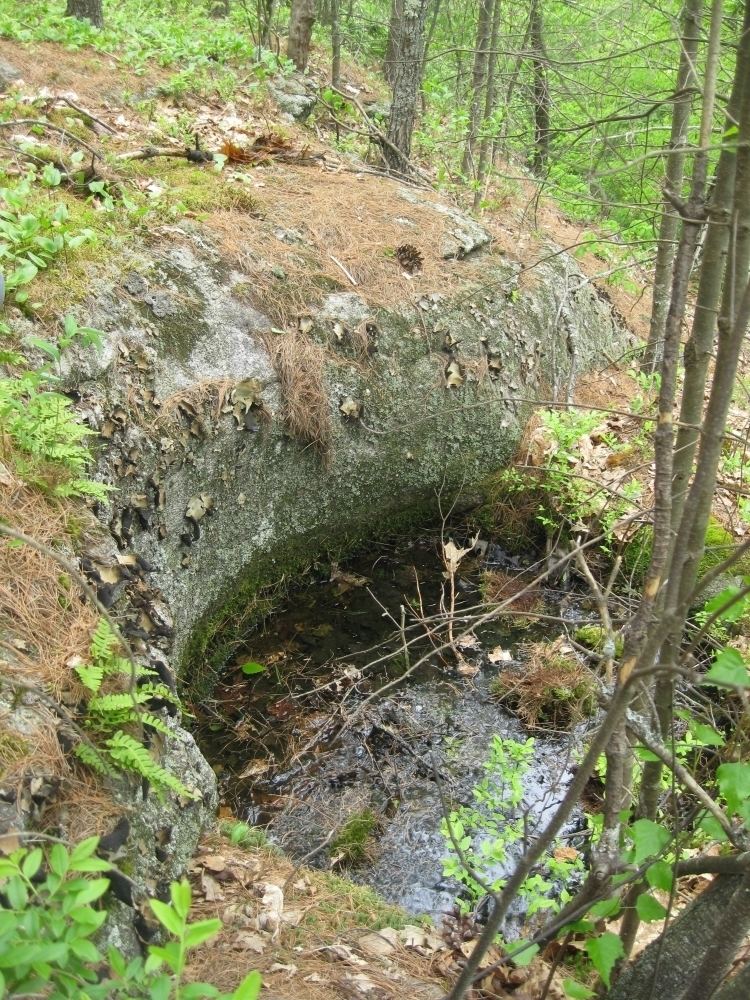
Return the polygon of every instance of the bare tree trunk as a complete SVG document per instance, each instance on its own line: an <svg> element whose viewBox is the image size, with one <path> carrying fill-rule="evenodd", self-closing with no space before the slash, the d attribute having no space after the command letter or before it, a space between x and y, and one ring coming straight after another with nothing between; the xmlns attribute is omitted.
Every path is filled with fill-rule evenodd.
<svg viewBox="0 0 750 1000"><path fill-rule="evenodd" d="M332 57L331 80L333 86L337 88L340 87L341 66L341 42L340 19L340 0L330 0L331 33L332 47Z"/></svg>
<svg viewBox="0 0 750 1000"><path fill-rule="evenodd" d="M543 17L540 0L532 0L530 23L530 42L532 50L534 117L535 149L532 164L536 173L542 172L549 155L550 117L550 101L544 43Z"/></svg>
<svg viewBox="0 0 750 1000"><path fill-rule="evenodd" d="M744 965L744 966L732 979L728 980L725 984L714 996L713 1000L746 1000L750 993L750 961Z"/></svg>
<svg viewBox="0 0 750 1000"><path fill-rule="evenodd" d="M399 32L403 13L404 0L392 0L386 49L383 66L383 70L386 81L393 87L395 76Z"/></svg>
<svg viewBox="0 0 750 1000"><path fill-rule="evenodd" d="M696 82L696 59L700 37L700 27L702 0L687 0L683 13L680 61L677 78L676 97L673 109L671 132L665 169L665 190L677 196L681 197L684 175L687 134ZM643 371L653 371L660 357L668 307L672 268L675 254L675 243L679 227L679 216L669 199L665 196L662 210L653 284L653 301L648 342L641 367Z"/></svg>
<svg viewBox="0 0 750 1000"><path fill-rule="evenodd" d="M473 173L474 159L474 149L479 128L483 89L485 84L488 62L488 51L493 0L480 0L472 77L472 85L471 101L465 149L462 164L462 171L466 177Z"/></svg>
<svg viewBox="0 0 750 1000"><path fill-rule="evenodd" d="M673 495L677 509L681 511L699 435L695 425L699 425L703 410L706 379L715 336L730 233L730 216L734 192L737 157L734 149L725 143L720 153L708 213L708 229L703 249L693 326L684 350L685 372L674 468ZM741 106L743 85L750 73L750 65L739 65L737 69L726 113L725 132L737 126ZM750 5L746 5L744 31L750 31ZM738 60L748 60L747 48L739 47Z"/></svg>
<svg viewBox="0 0 750 1000"><path fill-rule="evenodd" d="M102 0L67 0L67 4L65 14L83 20L88 20L96 27L100 28L104 26Z"/></svg>
<svg viewBox="0 0 750 1000"><path fill-rule="evenodd" d="M491 0L492 6L491 28L489 42L490 51L488 55L483 121L486 131L490 119L495 109L496 97L496 82L497 51L502 7L501 0ZM490 137L486 132L481 141L477 175L478 183L474 196L474 202L473 206L475 211L480 207L485 182L491 161L494 144L494 137Z"/></svg>
<svg viewBox="0 0 750 1000"><path fill-rule="evenodd" d="M259 49L268 48L270 44L271 36L271 28L274 12L275 0L257 0L256 8L258 23L258 39ZM261 54L259 50L258 55L259 60Z"/></svg>
<svg viewBox="0 0 750 1000"><path fill-rule="evenodd" d="M383 150L384 157L389 166L402 171L410 156L412 136L416 117L416 110L423 66L424 34L428 0L404 0L395 51L395 62L393 76L393 97L387 133L387 138L391 146L385 146Z"/></svg>
<svg viewBox="0 0 750 1000"><path fill-rule="evenodd" d="M713 995L720 986L734 959L737 952L742 945L750 925L750 875L745 875L714 928L711 943L681 1000L702 1000Z"/></svg>
<svg viewBox="0 0 750 1000"><path fill-rule="evenodd" d="M287 48L287 54L299 71L304 71L308 63L312 32L316 17L316 0L292 0Z"/></svg>

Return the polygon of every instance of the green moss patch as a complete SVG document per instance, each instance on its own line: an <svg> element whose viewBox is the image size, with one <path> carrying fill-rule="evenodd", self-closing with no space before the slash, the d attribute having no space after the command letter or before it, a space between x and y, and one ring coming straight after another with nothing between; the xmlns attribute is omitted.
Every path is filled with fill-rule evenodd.
<svg viewBox="0 0 750 1000"><path fill-rule="evenodd" d="M632 539L626 543L621 553L623 569L631 585L637 587L643 583L651 558L653 534L653 529L649 524L638 529ZM706 530L704 554L699 564L697 573L698 579L716 566L724 562L738 546L734 537L716 518L711 517ZM746 555L738 560L728 571L737 575L750 575L750 556Z"/></svg>
<svg viewBox="0 0 750 1000"><path fill-rule="evenodd" d="M338 835L331 843L331 851L334 857L339 858L344 864L358 864L370 856L372 848L372 837L378 826L378 820L375 814L368 808L351 817L344 825Z"/></svg>

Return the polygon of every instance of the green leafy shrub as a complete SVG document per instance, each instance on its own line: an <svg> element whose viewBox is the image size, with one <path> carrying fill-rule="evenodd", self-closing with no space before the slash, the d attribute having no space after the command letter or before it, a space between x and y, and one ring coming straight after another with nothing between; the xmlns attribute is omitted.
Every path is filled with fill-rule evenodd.
<svg viewBox="0 0 750 1000"><path fill-rule="evenodd" d="M493 874L512 860L514 850L527 836L527 818L523 811L524 779L530 768L534 750L534 738L529 738L523 743L493 735L487 760L484 765L485 776L473 789L474 805L455 808L441 823L441 831L449 853L443 868L444 875L457 879L465 888L467 897L457 901L465 913L485 894L485 889L473 875L472 870L494 891L501 891L506 880ZM528 916L544 910L556 910L571 898L567 888L572 872L583 870L583 861L572 851L568 857L560 852L560 857L551 856L546 859L542 868L524 881L520 894L528 902ZM552 896L557 881L563 886L558 896ZM463 857L456 850L454 839Z"/></svg>
<svg viewBox="0 0 750 1000"><path fill-rule="evenodd" d="M17 996L41 995L57 1000L68 997L77 1000L109 1000L113 998L139 998L143 1000L198 1000L202 998L222 998L226 1000L257 1000L262 982L258 972L251 972L232 994L223 994L209 983L182 983L189 951L216 935L222 926L218 918L190 923L191 891L187 881L170 885L171 904L151 899L151 910L171 939L162 945L150 945L147 960L137 957L129 961L113 948L104 957L93 939L108 915L105 909L96 907L109 887L109 879L102 874L111 869L111 864L95 856L99 838L92 837L69 850L59 842L46 852L40 847L19 849L0 859L0 995Z"/></svg>
<svg viewBox="0 0 750 1000"><path fill-rule="evenodd" d="M651 560L653 532L651 525L643 525L625 545L621 553L623 568L633 586L639 586L643 583ZM698 566L698 578L726 560L736 548L737 544L732 534L715 518L711 516L706 531L704 544L705 550ZM727 572L739 575L750 575L750 557L746 556L739 559Z"/></svg>

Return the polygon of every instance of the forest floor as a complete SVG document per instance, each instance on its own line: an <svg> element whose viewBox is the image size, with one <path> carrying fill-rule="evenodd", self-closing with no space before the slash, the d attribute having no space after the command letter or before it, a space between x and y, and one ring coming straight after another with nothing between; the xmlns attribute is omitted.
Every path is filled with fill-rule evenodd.
<svg viewBox="0 0 750 1000"><path fill-rule="evenodd" d="M15 118L33 117L43 107L46 118L106 154L105 166L96 168L115 196L115 218L102 202L65 197L103 237L99 248L81 253L89 265L146 222L153 239L180 217L204 221L241 266L243 254L262 264L253 294L279 324L297 320L326 287L353 287L377 305L451 286L451 269L428 252L438 236L426 213L418 241L426 252L421 275L406 275L384 251L397 237L392 221L398 209L374 167L334 148L331 123L322 112L308 126L279 122L277 110L262 88L224 101L185 94L178 99L159 93L167 75L154 68L134 78L111 56L45 44L24 47L0 39L0 56L22 70L23 82L15 91ZM409 997L438 1000L474 943L415 923L368 891L328 873L302 869L265 847L240 847L216 831L205 838L190 870L198 916L220 916L225 925L217 940L197 951L190 974L229 990L252 967L262 970L267 996L281 1000ZM480 219L493 235L493 250L521 263L531 282L535 262L561 248L578 248L590 227L566 219L530 180L518 180L515 193ZM622 359L611 358L612 366L580 380L575 401L583 407L619 408L621 415L603 416L601 427L589 433L574 471L616 488L643 464L636 451L625 469L603 435L615 430L619 446L637 434L642 422L630 406L642 390ZM628 285L608 280L609 263L582 247L577 263L638 337L647 336L650 301L646 276L631 271ZM90 273L73 257L40 276L33 286L39 315L50 320L85 297L84 277ZM537 1000L551 973L552 954L521 970L504 964L483 984L490 996ZM66 637L49 655L63 663L86 652L89 623L63 621L46 608L44 631ZM32 142L70 150L63 134L22 125L3 134L12 155ZM0 464L0 501L8 512L16 508L25 487ZM209 163L190 162L184 155L199 135L202 149L221 151L227 159L221 174ZM304 225L308 240L302 265L295 244L274 237L275 230L291 233ZM549 443L533 427L527 437L526 463L535 465L534 448L542 457ZM378 97L376 82L350 66L347 83ZM58 570L33 554L29 572L53 582ZM339 188L356 183L360 195L354 208L343 210ZM545 997L563 1000L562 971L556 970ZM131 217L117 210L118 190L138 202ZM727 489L726 519L737 536L745 530L729 513L733 489ZM734 417L738 431L747 423L746 407L739 401ZM155 146L174 155L132 157ZM428 202L445 199L426 188L418 194ZM287 277L282 296L275 278L281 270ZM645 946L651 932L647 926L637 946Z"/></svg>

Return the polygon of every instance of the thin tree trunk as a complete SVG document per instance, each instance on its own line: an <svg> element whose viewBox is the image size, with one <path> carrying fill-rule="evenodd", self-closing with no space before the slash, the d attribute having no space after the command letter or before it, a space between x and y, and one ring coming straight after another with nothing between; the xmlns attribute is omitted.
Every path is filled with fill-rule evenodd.
<svg viewBox="0 0 750 1000"><path fill-rule="evenodd" d="M479 129L482 95L487 73L490 27L494 0L480 0L471 88L471 100L465 148L462 164L462 171L465 176L473 175L474 149Z"/></svg>
<svg viewBox="0 0 750 1000"><path fill-rule="evenodd" d="M271 34L271 27L273 19L275 0L257 0L257 4L256 8L258 21L258 38L259 50L263 48L268 48L270 44ZM258 53L258 60L261 56L260 50Z"/></svg>
<svg viewBox="0 0 750 1000"><path fill-rule="evenodd" d="M549 156L550 124L550 102L544 44L544 30L541 0L532 0L530 24L530 40L532 51L535 149L532 164L535 173L542 173Z"/></svg>
<svg viewBox="0 0 750 1000"><path fill-rule="evenodd" d="M316 0L292 0L287 49L287 54L299 71L303 71L307 66L313 26L316 18Z"/></svg>
<svg viewBox="0 0 750 1000"><path fill-rule="evenodd" d="M332 85L337 88L340 87L341 65L341 43L340 20L340 0L330 0L331 31L332 49L332 60L331 77Z"/></svg>
<svg viewBox="0 0 750 1000"><path fill-rule="evenodd" d="M729 238L731 208L734 192L737 157L734 149L725 144L720 152L708 215L708 229L703 249L693 326L684 350L685 372L674 468L673 499L677 511L681 512L699 436L697 429L702 416L706 379L716 331ZM725 120L725 132L737 127L742 99L743 86L750 72L750 66L737 66ZM744 31L750 31L750 5L746 5ZM749 58L745 48L740 47L738 61Z"/></svg>
<svg viewBox="0 0 750 1000"><path fill-rule="evenodd" d="M491 0L492 10L491 27L489 45L490 49L487 66L483 122L485 131L481 140L477 173L478 183L474 196L474 202L473 206L475 211L479 209L483 197L485 182L491 161L494 142L494 136L490 136L487 131L490 120L495 110L496 96L496 82L497 54L502 6L501 0Z"/></svg>
<svg viewBox="0 0 750 1000"><path fill-rule="evenodd" d="M405 0L397 38L393 79L393 97L387 133L387 139L391 145L383 148L384 159L391 168L402 170L410 157L412 136L416 117L416 108L423 66L424 34L428 0Z"/></svg>
<svg viewBox="0 0 750 1000"><path fill-rule="evenodd" d="M696 82L696 60L700 36L702 0L687 0L683 13L680 62L677 77L676 98L674 103L670 138L665 169L665 190L681 197L685 166L687 134ZM676 239L679 228L679 214L666 196L663 202L655 266L649 336L641 367L642 371L653 372L659 360L666 322Z"/></svg>
<svg viewBox="0 0 750 1000"><path fill-rule="evenodd" d="M386 81L393 87L395 75L400 25L402 20L404 0L392 0L388 35L383 66L383 70Z"/></svg>
<svg viewBox="0 0 750 1000"><path fill-rule="evenodd" d="M731 979L726 982L714 996L711 1000L746 1000L750 995L750 962L747 962L741 970Z"/></svg>
<svg viewBox="0 0 750 1000"><path fill-rule="evenodd" d="M96 27L100 28L104 26L102 0L67 0L65 15L74 17L83 20L87 20Z"/></svg>

